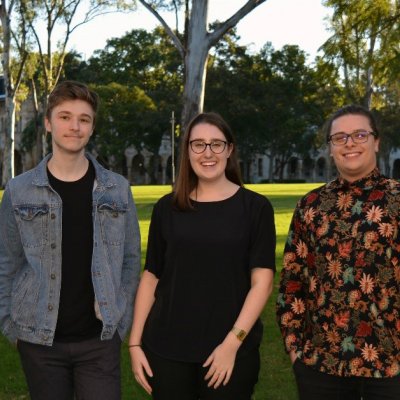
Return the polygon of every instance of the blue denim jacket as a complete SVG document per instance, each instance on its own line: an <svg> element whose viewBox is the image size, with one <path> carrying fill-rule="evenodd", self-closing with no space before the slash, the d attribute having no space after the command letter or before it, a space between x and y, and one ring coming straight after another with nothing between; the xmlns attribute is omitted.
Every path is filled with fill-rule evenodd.
<svg viewBox="0 0 400 400"><path fill-rule="evenodd" d="M52 345L58 316L61 276L62 206L61 198L49 185L46 168L50 154L35 168L9 181L3 196L0 208L0 327L2 332L12 343L18 339L45 345ZM129 185L125 178L102 167L91 155L86 154L95 167L96 177L93 193L93 222L94 228L92 266L92 277L96 301L95 309L100 312L103 325L101 340L111 339L117 329L122 340L130 328L133 315L133 302L139 279L140 269L140 235L135 207Z"/></svg>

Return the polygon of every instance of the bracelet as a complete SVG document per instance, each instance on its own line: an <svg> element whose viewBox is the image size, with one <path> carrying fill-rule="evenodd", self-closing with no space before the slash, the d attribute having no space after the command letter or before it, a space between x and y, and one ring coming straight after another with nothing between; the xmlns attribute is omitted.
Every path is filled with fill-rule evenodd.
<svg viewBox="0 0 400 400"><path fill-rule="evenodd" d="M236 336L239 341L243 342L247 335L247 332L235 326L230 331Z"/></svg>
<svg viewBox="0 0 400 400"><path fill-rule="evenodd" d="M136 347L141 347L141 344L134 344L126 346L129 348Z"/></svg>

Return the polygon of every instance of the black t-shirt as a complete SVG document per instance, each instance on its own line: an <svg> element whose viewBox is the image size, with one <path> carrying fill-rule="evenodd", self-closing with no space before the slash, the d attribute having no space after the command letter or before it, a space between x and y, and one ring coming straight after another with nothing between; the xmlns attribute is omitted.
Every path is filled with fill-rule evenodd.
<svg viewBox="0 0 400 400"><path fill-rule="evenodd" d="M79 180L72 182L62 181L56 178L47 170L50 185L58 193L62 200L62 265L60 301L55 337L55 341L64 342L73 342L82 341L100 334L102 327L101 321L96 318L94 308L94 292L91 275L91 270L93 243L92 200L92 194L95 176L95 169L90 161L87 173Z"/></svg>
<svg viewBox="0 0 400 400"><path fill-rule="evenodd" d="M273 208L265 197L241 187L232 197L221 201L211 202L193 202L195 211L177 211L172 204L172 193L160 199L154 208L150 226L145 269L153 273L159 280L155 293L155 302L148 316L143 335L143 342L154 352L168 359L190 362L204 362L218 344L222 342L236 321L251 285L250 276L252 268L259 267L275 269L275 232ZM262 325L259 319L238 351L238 357L259 345L262 337Z"/></svg>

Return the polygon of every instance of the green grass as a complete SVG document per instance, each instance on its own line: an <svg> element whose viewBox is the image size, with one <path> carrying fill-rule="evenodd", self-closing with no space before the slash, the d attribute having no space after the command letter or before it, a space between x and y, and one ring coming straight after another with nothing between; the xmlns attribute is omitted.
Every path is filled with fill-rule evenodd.
<svg viewBox="0 0 400 400"><path fill-rule="evenodd" d="M262 315L264 326L264 336L261 348L261 369L259 379L254 396L254 400L296 400L296 392L294 380L289 360L283 349L283 345L275 319L275 302L282 259L283 248L293 210L297 201L302 195L321 184L260 184L258 185L246 185L249 189L259 192L269 198L275 210L275 220L277 232L277 273L275 279L274 291ZM29 398L23 374L21 370L16 350L2 337L0 337L0 400L20 400ZM142 261L144 260L148 230L153 205L159 197L171 190L171 186L137 186L132 188L138 211L142 240ZM122 350L122 373L123 399L145 400L149 398L146 394L136 383L132 376L128 351L125 343ZM3 195L0 190L0 200Z"/></svg>

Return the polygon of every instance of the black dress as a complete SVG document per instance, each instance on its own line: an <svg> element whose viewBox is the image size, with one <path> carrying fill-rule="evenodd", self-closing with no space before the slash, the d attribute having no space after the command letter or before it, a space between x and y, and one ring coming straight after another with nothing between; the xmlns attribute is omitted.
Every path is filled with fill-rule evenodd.
<svg viewBox="0 0 400 400"><path fill-rule="evenodd" d="M224 339L236 321L251 286L250 277L252 268L257 267L275 269L275 230L273 209L270 203L264 196L241 187L232 197L221 201L211 202L193 202L194 211L177 211L172 204L172 193L160 199L154 207L149 232L147 254L145 268L159 279L155 292L155 302L146 321L142 341L153 352L168 359L187 362L203 362ZM238 351L237 357L241 357L259 345L262 337L262 323L258 320Z"/></svg>

